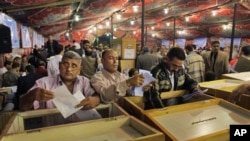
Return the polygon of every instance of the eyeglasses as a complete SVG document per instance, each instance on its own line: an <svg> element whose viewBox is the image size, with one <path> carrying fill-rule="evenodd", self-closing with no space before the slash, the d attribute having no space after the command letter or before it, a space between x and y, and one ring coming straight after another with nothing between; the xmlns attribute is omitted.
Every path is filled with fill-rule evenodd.
<svg viewBox="0 0 250 141"><path fill-rule="evenodd" d="M67 68L71 67L73 69L77 69L78 67L78 65L76 64L71 64L67 62L61 62L61 64L63 68Z"/></svg>
<svg viewBox="0 0 250 141"><path fill-rule="evenodd" d="M175 68L182 68L183 66L181 64L181 66L174 64L170 62L170 65Z"/></svg>

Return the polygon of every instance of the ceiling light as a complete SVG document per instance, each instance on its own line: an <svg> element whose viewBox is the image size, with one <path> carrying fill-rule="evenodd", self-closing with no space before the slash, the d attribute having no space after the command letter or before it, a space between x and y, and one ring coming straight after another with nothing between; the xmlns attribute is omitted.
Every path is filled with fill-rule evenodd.
<svg viewBox="0 0 250 141"><path fill-rule="evenodd" d="M216 16L217 12L213 10L212 12L212 16Z"/></svg>
<svg viewBox="0 0 250 141"><path fill-rule="evenodd" d="M164 10L164 14L168 14L169 10L169 8L165 8Z"/></svg>
<svg viewBox="0 0 250 141"><path fill-rule="evenodd" d="M116 15L117 20L120 20L121 19L121 15L119 14Z"/></svg>
<svg viewBox="0 0 250 141"><path fill-rule="evenodd" d="M130 23L132 25L134 25L135 21L133 20L131 20Z"/></svg>
<svg viewBox="0 0 250 141"><path fill-rule="evenodd" d="M133 31L133 34L136 34L136 31Z"/></svg>
<svg viewBox="0 0 250 141"><path fill-rule="evenodd" d="M110 22L108 21L106 21L106 26L109 26L110 24Z"/></svg>
<svg viewBox="0 0 250 141"><path fill-rule="evenodd" d="M117 28L114 28L114 31L117 31Z"/></svg>
<svg viewBox="0 0 250 141"><path fill-rule="evenodd" d="M156 28L153 26L150 28L153 30Z"/></svg>
<svg viewBox="0 0 250 141"><path fill-rule="evenodd" d="M69 37L69 32L66 32L66 36Z"/></svg>
<svg viewBox="0 0 250 141"><path fill-rule="evenodd" d="M170 25L169 21L168 23L166 23L167 26L171 26Z"/></svg>
<svg viewBox="0 0 250 141"><path fill-rule="evenodd" d="M132 7L134 12L138 12L139 6L136 5Z"/></svg>
<svg viewBox="0 0 250 141"><path fill-rule="evenodd" d="M75 15L74 18L75 21L79 21L80 16L79 15Z"/></svg>
<svg viewBox="0 0 250 141"><path fill-rule="evenodd" d="M187 15L185 18L186 23L187 22L189 22L189 17Z"/></svg>

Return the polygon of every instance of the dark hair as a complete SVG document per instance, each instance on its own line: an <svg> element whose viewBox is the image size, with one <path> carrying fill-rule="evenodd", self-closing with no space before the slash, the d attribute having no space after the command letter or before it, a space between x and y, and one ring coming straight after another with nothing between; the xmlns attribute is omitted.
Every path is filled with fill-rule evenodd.
<svg viewBox="0 0 250 141"><path fill-rule="evenodd" d="M193 52L193 48L194 49L192 44L189 44L185 46L185 49L191 52L192 50Z"/></svg>
<svg viewBox="0 0 250 141"><path fill-rule="evenodd" d="M250 55L250 46L243 46L241 50L242 53L247 56Z"/></svg>
<svg viewBox="0 0 250 141"><path fill-rule="evenodd" d="M212 41L211 43L212 45L216 44L220 44L220 42L218 41Z"/></svg>
<svg viewBox="0 0 250 141"><path fill-rule="evenodd" d="M175 58L175 57L180 60L185 60L186 58L185 53L183 49L178 47L174 47L170 48L170 49L167 54L167 57L171 60Z"/></svg>
<svg viewBox="0 0 250 141"><path fill-rule="evenodd" d="M11 61L7 60L4 62L4 66L9 65L13 64L12 63Z"/></svg>
<svg viewBox="0 0 250 141"><path fill-rule="evenodd" d="M16 68L20 67L20 64L16 62L13 62L12 64L12 68Z"/></svg>
<svg viewBox="0 0 250 141"><path fill-rule="evenodd" d="M35 67L32 65L27 65L25 68L25 70L29 73L35 73Z"/></svg>
<svg viewBox="0 0 250 141"><path fill-rule="evenodd" d="M129 77L132 77L134 75L135 71L139 71L138 70L137 68L131 68L128 72Z"/></svg>
<svg viewBox="0 0 250 141"><path fill-rule="evenodd" d="M56 55L60 54L61 52L61 50L62 52L64 48L61 44L57 44L54 48L54 51Z"/></svg>
<svg viewBox="0 0 250 141"><path fill-rule="evenodd" d="M212 71L207 71L205 74L205 81L209 81L216 80L216 74Z"/></svg>
<svg viewBox="0 0 250 141"><path fill-rule="evenodd" d="M82 42L81 40L82 44L90 43L89 40L82 40Z"/></svg>

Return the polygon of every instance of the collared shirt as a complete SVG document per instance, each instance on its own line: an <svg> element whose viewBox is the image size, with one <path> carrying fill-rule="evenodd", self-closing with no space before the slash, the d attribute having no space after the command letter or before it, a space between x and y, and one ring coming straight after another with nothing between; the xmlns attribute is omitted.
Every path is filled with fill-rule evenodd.
<svg viewBox="0 0 250 141"><path fill-rule="evenodd" d="M52 90L58 87L59 86L64 85L64 84L61 79L59 74L57 75L56 75L48 77L44 77L36 81L35 85L28 91L30 91L38 87L43 88L48 90ZM93 88L91 88L89 81L89 79L83 76L78 76L74 84L73 93L75 93L79 90L83 93L85 97L87 97L93 95L95 92ZM52 101L53 100L48 100L47 102L46 100L46 105L40 105L44 103L39 103L38 101L34 101L33 105L35 110L36 109L40 108L40 106L46 106L41 108L55 108L55 106Z"/></svg>
<svg viewBox="0 0 250 141"><path fill-rule="evenodd" d="M127 91L129 87L127 85L126 80L129 78L125 75L117 71L113 76L108 72L104 69L102 69L102 70L96 73L91 79L91 84L100 95L103 102L108 103L112 101L117 99L118 97L125 96Z"/></svg>
<svg viewBox="0 0 250 141"><path fill-rule="evenodd" d="M59 62L61 61L62 57L62 55L55 55L54 57L50 59L47 66L48 76L50 76L54 75L59 74Z"/></svg>

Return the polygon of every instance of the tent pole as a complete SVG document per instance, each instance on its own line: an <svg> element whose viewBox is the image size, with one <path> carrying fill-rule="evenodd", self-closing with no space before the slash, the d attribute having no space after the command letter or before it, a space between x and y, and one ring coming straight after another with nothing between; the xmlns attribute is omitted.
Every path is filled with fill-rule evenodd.
<svg viewBox="0 0 250 141"><path fill-rule="evenodd" d="M145 0L141 0L142 4L141 18L141 48L145 47L144 46L144 19L145 5Z"/></svg>
<svg viewBox="0 0 250 141"><path fill-rule="evenodd" d="M232 59L232 55L234 47L234 42L235 30L236 16L237 8L237 4L238 3L234 4L234 12L233 19L232 24L233 22L232 27L231 42L230 48L229 61Z"/></svg>
<svg viewBox="0 0 250 141"><path fill-rule="evenodd" d="M173 47L175 47L175 43L176 31L176 17L174 17L174 32L173 36L174 34L173 41Z"/></svg>

